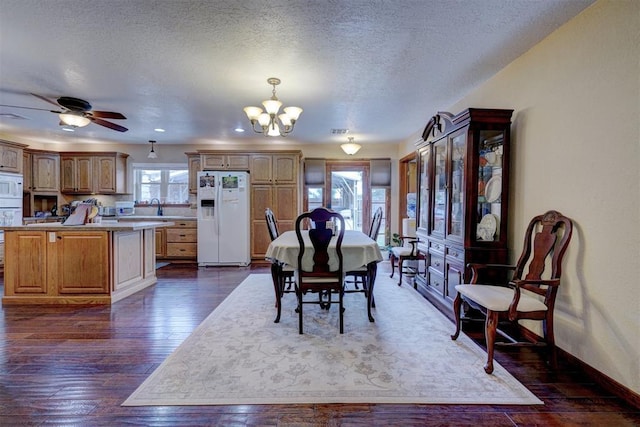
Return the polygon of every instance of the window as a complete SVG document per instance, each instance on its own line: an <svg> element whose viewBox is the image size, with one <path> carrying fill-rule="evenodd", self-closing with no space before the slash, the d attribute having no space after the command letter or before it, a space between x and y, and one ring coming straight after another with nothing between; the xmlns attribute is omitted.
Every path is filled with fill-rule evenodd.
<svg viewBox="0 0 640 427"><path fill-rule="evenodd" d="M148 203L155 198L159 199L162 204L185 204L189 203L189 173L187 164L133 164L134 186L134 197L137 203Z"/></svg>

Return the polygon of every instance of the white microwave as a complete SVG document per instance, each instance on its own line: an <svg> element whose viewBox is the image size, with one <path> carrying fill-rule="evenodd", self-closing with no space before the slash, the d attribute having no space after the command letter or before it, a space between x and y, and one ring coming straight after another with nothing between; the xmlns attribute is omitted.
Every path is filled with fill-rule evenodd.
<svg viewBox="0 0 640 427"><path fill-rule="evenodd" d="M0 199L22 199L23 195L23 179L22 175L7 173L0 173Z"/></svg>

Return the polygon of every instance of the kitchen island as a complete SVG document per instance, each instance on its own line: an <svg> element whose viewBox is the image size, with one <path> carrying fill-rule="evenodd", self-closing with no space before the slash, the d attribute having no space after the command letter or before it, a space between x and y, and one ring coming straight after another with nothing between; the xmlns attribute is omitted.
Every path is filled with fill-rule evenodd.
<svg viewBox="0 0 640 427"><path fill-rule="evenodd" d="M5 257L3 305L34 304L111 304L156 283L155 264L155 228L174 225L170 222L150 221L134 222L108 222L71 226L66 226L60 223L41 223L18 226L2 226L5 236Z"/></svg>

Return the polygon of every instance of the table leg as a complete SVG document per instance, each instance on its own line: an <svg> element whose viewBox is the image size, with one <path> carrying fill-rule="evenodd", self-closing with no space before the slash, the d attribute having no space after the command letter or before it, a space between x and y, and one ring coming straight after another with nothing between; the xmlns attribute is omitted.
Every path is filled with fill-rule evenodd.
<svg viewBox="0 0 640 427"><path fill-rule="evenodd" d="M277 316L273 323L279 323L281 315L281 307L283 290L282 289L282 268L279 263L273 262L271 265L271 271L272 279L274 287L274 291L276 299L275 305L277 310Z"/></svg>
<svg viewBox="0 0 640 427"><path fill-rule="evenodd" d="M367 265L367 287L368 285L367 294L367 312L370 323L375 321L371 313L371 308L375 306L375 300L373 294L375 282L377 271L377 262L372 262Z"/></svg>

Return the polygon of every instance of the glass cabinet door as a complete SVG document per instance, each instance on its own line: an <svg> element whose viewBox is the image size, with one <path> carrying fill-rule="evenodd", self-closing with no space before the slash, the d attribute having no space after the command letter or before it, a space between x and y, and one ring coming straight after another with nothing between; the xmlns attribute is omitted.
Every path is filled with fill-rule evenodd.
<svg viewBox="0 0 640 427"><path fill-rule="evenodd" d="M450 141L450 178L448 187L449 191L448 228L448 236L451 236L462 239L464 231L464 196L465 192L464 185L464 171L466 148L466 132L462 131L451 136Z"/></svg>
<svg viewBox="0 0 640 427"><path fill-rule="evenodd" d="M433 210L431 213L431 219L432 223L430 228L432 233L437 234L444 235L446 220L446 197L447 179L446 172L447 150L447 138L437 141L433 146L434 153L433 157L434 179L433 185L434 189L433 194L434 199L432 204Z"/></svg>
<svg viewBox="0 0 640 427"><path fill-rule="evenodd" d="M417 228L426 230L429 224L429 192L430 188L429 175L429 166L431 150L430 147L426 147L420 154L419 195Z"/></svg>
<svg viewBox="0 0 640 427"><path fill-rule="evenodd" d="M500 222L502 214L502 200L501 196L503 188L502 175L502 158L504 143L504 131L484 130L480 132L477 155L479 159L477 175L478 187L476 209L477 214L476 225L476 241L500 241Z"/></svg>

